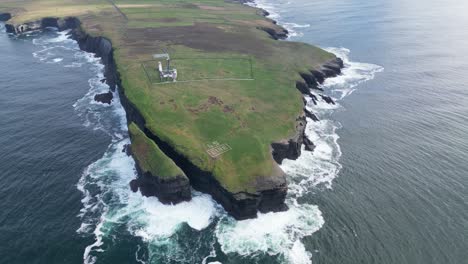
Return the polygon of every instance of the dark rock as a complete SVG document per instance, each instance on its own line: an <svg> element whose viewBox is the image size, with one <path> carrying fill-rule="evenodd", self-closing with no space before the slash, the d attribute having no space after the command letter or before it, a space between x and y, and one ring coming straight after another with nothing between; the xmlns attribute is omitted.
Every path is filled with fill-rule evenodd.
<svg viewBox="0 0 468 264"><path fill-rule="evenodd" d="M311 119L315 122L318 122L319 120L317 116L306 108L304 108L304 112L306 116L307 117Z"/></svg>
<svg viewBox="0 0 468 264"><path fill-rule="evenodd" d="M140 183L139 185L139 179L135 179L133 180L129 183L130 187L130 188L134 193L138 191Z"/></svg>
<svg viewBox="0 0 468 264"><path fill-rule="evenodd" d="M304 136L304 140L303 143L305 147L305 150L308 151L313 151L315 148L315 146L311 140L306 136Z"/></svg>
<svg viewBox="0 0 468 264"><path fill-rule="evenodd" d="M59 27L58 22L59 19L58 18L46 17L41 20L41 28L45 28L50 27L58 28Z"/></svg>
<svg viewBox="0 0 468 264"><path fill-rule="evenodd" d="M113 94L110 90L109 92L101 94L97 94L94 96L94 100L98 102L109 104L111 104L113 98Z"/></svg>
<svg viewBox="0 0 468 264"><path fill-rule="evenodd" d="M322 84L324 82L325 78L326 78L324 73L322 71L318 70L312 70L311 73L313 77L318 84Z"/></svg>
<svg viewBox="0 0 468 264"><path fill-rule="evenodd" d="M286 39L288 36L289 32L285 29L281 27L278 27L278 29L276 29L268 27L260 27L259 29L264 31L268 33L273 39L277 40L282 39Z"/></svg>
<svg viewBox="0 0 468 264"><path fill-rule="evenodd" d="M307 84L303 82L299 82L301 81L297 82L296 83L296 87L302 94L306 95L310 95L311 93L309 88Z"/></svg>
<svg viewBox="0 0 468 264"><path fill-rule="evenodd" d="M323 100L329 104L331 104L335 105L335 104L334 100L330 97L325 95L320 95Z"/></svg>
<svg viewBox="0 0 468 264"><path fill-rule="evenodd" d="M71 35L73 39L77 41L81 49L85 51L95 53L99 57L100 57L105 67L104 71L104 75L107 83L112 91L115 91L119 78L117 74L117 71L113 56L113 50L111 42L107 38L101 37L93 37L83 32L80 28L80 21L76 18L66 18L63 22L58 24L64 29L72 29Z"/></svg>
<svg viewBox="0 0 468 264"><path fill-rule="evenodd" d="M266 17L270 15L270 14L267 10L259 8L257 12L258 15Z"/></svg>
<svg viewBox="0 0 468 264"><path fill-rule="evenodd" d="M304 116L300 116L297 120L296 127L296 132L292 138L272 143L273 152L272 153L273 157L278 164L281 164L284 159L289 159L296 160L301 154L301 147L303 143L306 150L311 151L315 148L313 143L305 134L305 130L307 122L306 117L310 118L315 122L319 121L316 115L304 108ZM324 64L318 69L311 70L310 73L301 73L300 76L302 77L303 81L296 82L296 87L302 94L310 96L313 103L316 105L318 100L317 96L311 93L310 89L314 89L323 90L317 86L324 82L326 78L336 76L341 73L341 69L344 65L343 61L339 58L332 59ZM331 97L320 95L325 102L332 104L336 104ZM303 98L304 106L307 102Z"/></svg>
<svg viewBox="0 0 468 264"><path fill-rule="evenodd" d="M332 69L324 67L323 66L320 70L320 72L323 74L324 78L324 79L332 77L336 77L338 74L337 72Z"/></svg>
<svg viewBox="0 0 468 264"><path fill-rule="evenodd" d="M317 102L318 98L315 96L317 95L311 94L310 95L311 99L315 106L316 104L317 106Z"/></svg>
<svg viewBox="0 0 468 264"><path fill-rule="evenodd" d="M321 67L327 68L333 70L336 75L337 73L337 75L341 73L341 69L344 68L344 63L342 59L340 58L336 58L336 59L326 63Z"/></svg>
<svg viewBox="0 0 468 264"><path fill-rule="evenodd" d="M125 144L122 150L122 152L126 153L127 156L131 156L132 154L131 150L131 146L130 144L126 144L126 146Z"/></svg>
<svg viewBox="0 0 468 264"><path fill-rule="evenodd" d="M182 202L191 200L191 196L190 183L188 179L185 175L181 175L176 177L167 178L155 175L148 172L143 172L137 162L135 164L139 177L135 180L131 182L131 187L133 191L137 187L144 196L149 197L154 196L158 198L161 203L168 204L176 204Z"/></svg>
<svg viewBox="0 0 468 264"><path fill-rule="evenodd" d="M314 75L306 73L301 73L300 75L305 81L309 88L310 87L316 87L318 84L316 77Z"/></svg>
<svg viewBox="0 0 468 264"><path fill-rule="evenodd" d="M16 31L15 27L10 24L5 24L6 32L8 33L15 34L16 32Z"/></svg>
<svg viewBox="0 0 468 264"><path fill-rule="evenodd" d="M106 82L106 78L104 78L100 80L101 83L105 83Z"/></svg>
<svg viewBox="0 0 468 264"><path fill-rule="evenodd" d="M6 21L10 20L12 16L11 15L10 13L0 13L0 21Z"/></svg>
<svg viewBox="0 0 468 264"><path fill-rule="evenodd" d="M302 116L296 119L296 132L294 136L287 140L284 140L279 142L275 142L271 145L273 149L272 154L275 161L280 165L284 159L296 160L301 154L301 147L303 143L305 130L307 122L305 116Z"/></svg>
<svg viewBox="0 0 468 264"><path fill-rule="evenodd" d="M314 74L310 73L302 73L300 74L303 80L304 80L308 91L310 92L310 89L313 89L323 91L323 89L319 87L319 83L320 84L317 78ZM302 93L305 94L309 94L307 93ZM318 74L317 72L316 74Z"/></svg>
<svg viewBox="0 0 468 264"><path fill-rule="evenodd" d="M57 23L58 25L59 30L65 30L70 29L74 30L79 28L81 25L81 24L80 20L74 17L67 17L63 19L59 19Z"/></svg>

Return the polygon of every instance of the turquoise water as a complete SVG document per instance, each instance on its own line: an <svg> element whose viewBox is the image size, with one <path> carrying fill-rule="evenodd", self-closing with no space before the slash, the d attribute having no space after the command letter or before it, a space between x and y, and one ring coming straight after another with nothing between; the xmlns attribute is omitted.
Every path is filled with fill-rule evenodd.
<svg viewBox="0 0 468 264"><path fill-rule="evenodd" d="M273 0L256 2L271 12L272 17L291 30L290 40L316 44L333 52L344 59L346 67L342 76L328 80L324 85L325 91L339 102L335 107L322 102L307 105L321 118L320 122L310 122L306 132L318 147L313 153L305 153L299 160L286 162L282 167L289 174L288 212L264 214L257 219L238 222L231 218L207 195L195 192L193 201L175 206L162 205L154 198L146 198L130 191L128 183L135 177L134 161L121 150L128 140L124 113L117 96L111 106L95 103L92 96L109 88L101 83L103 66L92 55L78 50L77 44L66 37L66 32L49 31L18 37L8 36L0 28L0 92L0 143L2 150L0 157L0 263L367 263L466 263L467 253L468 200L467 196L468 148L468 92L466 88L468 64L467 4L456 1L340 1Z"/></svg>

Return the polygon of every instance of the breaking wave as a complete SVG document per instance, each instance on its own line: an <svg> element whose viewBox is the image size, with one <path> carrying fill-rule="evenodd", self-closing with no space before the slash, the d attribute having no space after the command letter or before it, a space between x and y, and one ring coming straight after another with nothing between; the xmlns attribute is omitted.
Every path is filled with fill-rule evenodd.
<svg viewBox="0 0 468 264"><path fill-rule="evenodd" d="M280 8L277 6L282 3L274 3L269 0L256 0L251 2L245 3L248 5L254 7L260 8L268 11L269 13L268 17L278 22L282 26L289 31L288 38L298 37L302 37L303 33L299 30L302 28L306 28L310 27L310 24L299 24L286 21L283 21L280 12Z"/></svg>
<svg viewBox="0 0 468 264"><path fill-rule="evenodd" d="M79 50L78 44L76 42L69 38L69 31L57 31L49 27L44 33L39 32L41 31L30 32L25 35L25 37L35 37L32 41L33 44L42 48L43 49L33 52L33 56L42 62L49 63L61 63L66 59L61 55L70 51L78 52Z"/></svg>
<svg viewBox="0 0 468 264"><path fill-rule="evenodd" d="M301 194L307 191L310 188L322 184L329 188L331 187L333 179L336 178L341 168L339 161L342 153L338 142L339 136L337 132L341 127L340 123L331 119L331 114L338 109L342 108L340 101L353 92L360 83L373 79L376 73L383 71L383 67L377 65L350 61L349 56L350 50L343 48L326 48L328 51L333 53L344 61L345 68L342 70L342 74L336 77L327 79L320 87L335 101L335 105L329 104L319 99L322 93L312 92L318 99L315 104L311 98L307 98L307 109L316 114L320 121L316 122L309 120L306 130L306 134L316 146L315 150L311 152L304 151L297 161L286 160L283 164L282 167L286 173L293 176L299 182L293 185L297 192Z"/></svg>
<svg viewBox="0 0 468 264"><path fill-rule="evenodd" d="M69 39L66 32L56 32L49 36L39 37L33 42L41 48L32 55L42 62L47 63L55 61L66 67L86 69L92 72L87 93L72 105L83 121L83 125L90 129L102 131L109 135L110 143L102 157L85 168L76 188L83 194L82 207L78 215L82 223L76 230L79 235L94 240L83 251L83 263L94 263L106 255L110 248L117 247L124 236L132 241L131 254L138 263L164 263L172 261L184 263L222 263L218 256L239 257L246 259L264 256L273 256L282 262L302 264L311 263L311 255L302 242L303 238L311 235L322 227L325 222L318 207L299 198L311 192L310 188L323 184L329 187L341 168L339 161L341 154L337 132L341 125L330 119L330 114L341 107L339 101L353 92L359 83L372 79L375 73L383 69L379 66L348 61L349 50L341 48L328 49L344 60L346 66L342 75L327 80L323 85L324 90L338 102L334 106L319 99L316 106L309 97L307 107L321 119L318 123L309 120L306 133L317 146L313 152L306 152L296 161L285 161L282 167L288 174L289 190L286 202L290 209L285 212L261 214L255 219L236 221L231 217L208 195L192 191L193 201L172 205L163 205L154 197L144 197L139 193L132 193L128 183L136 177L134 160L122 150L130 141L128 135L126 117L117 92L111 105L94 102L94 94L108 92L109 88L103 81L103 65L93 54L80 51L76 42ZM290 24L298 28L308 26Z"/></svg>
<svg viewBox="0 0 468 264"><path fill-rule="evenodd" d="M299 202L299 198L311 192L313 187L324 185L330 188L334 178L336 178L341 168L339 161L341 151L338 142L339 137L336 131L342 126L337 122L328 118L336 110L341 108L339 101L352 92L358 84L373 78L375 74L384 69L378 65L352 62L348 58L349 50L342 48L330 48L329 51L334 53L344 61L345 67L343 74L337 77L328 79L321 87L326 91L327 95L331 95L336 104L329 104L320 99L320 94L313 91L318 99L315 105L311 99L307 97L307 108L316 114L320 118L319 122L308 120L306 131L307 136L313 141L317 148L312 152L304 151L297 161L287 160L283 161L282 169L288 174L289 189L286 203L290 209L286 212L262 214L256 219L241 221L236 221L229 217L225 217L221 220L216 229L216 235L224 253L234 253L249 256L262 253L273 255L280 255L286 262L300 264L311 263L311 252L307 251L302 241L304 237L309 236L321 228L325 222L318 207L312 204L304 202Z"/></svg>
<svg viewBox="0 0 468 264"><path fill-rule="evenodd" d="M112 237L122 235L119 230L123 228L129 234L140 239L141 244L135 250L135 257L137 261L145 263L139 256L140 247L146 245L147 258L159 259L164 262L168 259L178 258L177 254L184 251L171 237L186 225L193 230L201 231L210 225L215 217L224 211L217 205L209 195L193 191L193 198L190 202L186 202L175 205L164 205L155 197L144 197L139 193L133 193L129 187L130 181L136 178L135 163L123 150L130 142L128 135L126 117L117 92L114 92L114 99L111 105L103 104L94 101L94 96L99 93L107 92L109 87L103 80L104 65L91 53L80 51L76 43L68 38L67 32L49 32L49 35L40 35L33 43L42 49L33 53L34 57L45 63L55 60L53 51L61 50L57 53L65 56L67 60L65 67L86 68L92 72L93 77L88 80L89 90L84 96L73 104L75 111L83 120L83 125L94 130L99 130L109 135L111 141L103 156L85 169L77 185L77 189L83 193L82 207L78 215L82 222L76 233L86 237L93 237L94 242L87 246L84 250L83 259L84 263L95 263L101 254L105 254L108 247L113 244ZM175 254L160 255L160 247L170 248Z"/></svg>
<svg viewBox="0 0 468 264"><path fill-rule="evenodd" d="M304 151L297 161L285 160L281 167L287 173L289 185L287 203L290 209L285 212L264 214L260 214L258 218L239 222L227 217L221 220L216 229L216 234L223 252L250 256L262 253L281 256L285 262L299 264L311 264L311 252L307 251L302 241L304 237L309 236L321 228L325 222L318 207L312 204L304 202L299 202L299 198L311 192L313 187L322 186L331 188L333 179L337 177L342 167L339 161L342 153L338 142L339 136L336 131L341 128L341 124L329 118L333 112L341 108L340 101L353 92L358 84L373 79L376 73L384 70L381 66L365 63L353 62L349 60L349 50L344 48L326 48L326 50L333 53L344 61L345 67L339 76L328 79L320 86L325 92L319 93L312 91L318 99L315 103L311 98L306 98L308 110L316 114L320 121L316 122L309 119L306 131L307 136L313 141L316 147L313 152ZM265 9L270 13L269 17L276 20L290 32L290 37L303 36L296 29L311 26L283 22L276 6L268 1L258 0L248 5ZM325 94L335 100L335 104L329 104L322 100L320 94Z"/></svg>

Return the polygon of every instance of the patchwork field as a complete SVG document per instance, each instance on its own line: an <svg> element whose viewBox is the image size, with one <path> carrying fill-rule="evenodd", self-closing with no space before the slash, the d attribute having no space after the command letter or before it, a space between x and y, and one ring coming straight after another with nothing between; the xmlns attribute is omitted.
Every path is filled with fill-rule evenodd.
<svg viewBox="0 0 468 264"><path fill-rule="evenodd" d="M277 31L283 30L262 15L257 9L221 0L120 0L112 2L101 0L43 0L27 1L12 0L0 2L0 11L13 13L12 23L19 23L46 17L77 16L82 22L82 29L93 36L104 36L113 42L114 54L126 96L135 105L145 118L147 128L202 170L211 172L224 188L231 192L255 192L257 177L267 177L275 172L276 166L271 154L271 143L289 137L295 133L296 118L302 113L303 103L300 92L295 89L295 82L301 79L299 74L319 66L335 56L308 44L275 40L261 28ZM173 57L172 64L178 70L178 82L162 84L158 74L155 70L157 61L153 59L152 54L167 52ZM207 145L214 143L229 146L229 150L217 155L210 155ZM158 164L157 156L139 157ZM164 158L160 164L172 164Z"/></svg>

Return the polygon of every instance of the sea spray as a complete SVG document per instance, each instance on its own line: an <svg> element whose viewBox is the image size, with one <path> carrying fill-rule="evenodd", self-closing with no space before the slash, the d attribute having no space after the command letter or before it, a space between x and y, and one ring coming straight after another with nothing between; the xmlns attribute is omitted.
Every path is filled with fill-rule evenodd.
<svg viewBox="0 0 468 264"><path fill-rule="evenodd" d="M315 113L320 120L316 122L309 120L306 130L306 134L314 143L317 146L313 152L304 152L296 161L286 160L282 166L283 170L297 179L301 179L299 185L293 184L296 189L304 192L309 188L322 184L327 187L331 187L333 179L336 178L341 168L339 161L341 154L341 149L338 143L339 136L336 131L341 128L341 124L331 119L332 112L342 108L340 101L353 92L360 83L373 79L376 73L382 71L382 67L377 65L350 61L349 56L350 50L343 48L326 48L328 51L333 53L344 61L345 68L342 70L342 74L336 77L327 79L320 87L329 95L334 99L335 105L329 104L319 99L316 105L307 97L307 109ZM314 92L318 98L321 93Z"/></svg>
<svg viewBox="0 0 468 264"><path fill-rule="evenodd" d="M339 101L352 93L358 84L373 79L375 74L383 70L381 66L370 64L349 61L349 55L350 51L344 48L327 48L326 50L333 53L344 61L345 67L339 76L328 79L320 86L325 92L321 93L313 92L319 99L321 94L331 96L336 104L329 104L320 99L314 103L310 97L306 97L307 103L306 107L317 115L321 121L315 122L309 119L305 134L314 142L316 147L313 152L304 151L297 161L285 160L281 167L288 175L288 196L286 202L290 208L287 212L260 214L258 218L238 222L229 217L222 218L216 229L217 238L224 253L233 253L248 256L253 256L264 253L272 255L280 255L284 262L299 264L311 264L311 252L307 251L302 241L303 237L310 236L324 225L324 220L318 207L311 204L298 202L299 198L309 193L317 186L324 186L331 188L333 179L337 177L342 167L339 161L342 153L338 141L339 137L336 131L342 127L339 122L333 121L330 117L334 111L341 108ZM255 7L263 8L269 12L269 17L276 20L290 32L290 37L299 37L303 34L296 31L297 28L304 28L310 26L283 22L276 7L268 1L259 0L248 4Z"/></svg>
<svg viewBox="0 0 468 264"><path fill-rule="evenodd" d="M245 3L250 6L260 8L268 11L269 14L268 17L276 21L288 31L288 38L298 37L299 38L303 36L303 33L298 29L311 27L310 24L300 24L289 22L283 21L280 12L279 8L277 7L278 3L275 3L269 0L257 0L250 2Z"/></svg>
<svg viewBox="0 0 468 264"><path fill-rule="evenodd" d="M329 49L344 59L346 67L342 76L329 79L323 84L323 89L337 101L337 105L330 105L321 100L315 105L309 100L307 107L316 113L322 121L316 122L309 121L306 133L317 146L314 152L306 152L296 161L285 160L282 168L288 173L289 187L287 202L290 209L286 212L262 214L256 219L237 221L231 217L208 195L193 191L193 201L172 206L162 204L154 197L144 197L139 193L133 193L129 187L129 182L136 177L133 159L123 152L124 146L130 143L128 136L125 114L117 92L111 105L103 104L94 101L95 94L109 91L109 87L101 81L104 67L93 54L79 51L76 42L70 41L64 32L56 32L56 36L49 42L46 37L35 42L42 49L33 55L40 61L47 62L57 58L54 49L68 50L74 54L71 59L66 57L60 62L66 67L80 68L85 67L94 72L94 76L88 80L89 88L87 93L73 104L76 112L83 120L83 124L91 129L103 131L109 136L111 141L103 156L85 169L76 188L83 193L82 207L78 215L82 222L76 232L82 236L93 238L93 242L83 249L83 258L85 263L94 263L104 256L110 248L118 247L116 238L131 236L134 246L131 250L133 259L141 263L162 263L173 261L184 263L215 263L217 255L240 257L246 260L264 256L273 256L281 262L296 263L310 263L311 255L302 242L303 238L311 235L322 227L324 220L318 207L312 204L303 202L300 198L311 192L310 188L322 184L330 186L332 181L337 175L342 166L338 163L341 153L338 143L338 136L336 132L340 125L329 118L330 114L341 107L339 101L351 93L360 82L371 79L380 68L374 65L350 62L347 57L349 52L345 49Z"/></svg>
<svg viewBox="0 0 468 264"><path fill-rule="evenodd" d="M125 112L121 104L118 92L114 92L114 99L112 105L102 104L94 101L94 94L108 92L109 86L102 82L104 66L93 54L77 50L74 54L74 61L63 67L87 67L95 73L94 77L88 80L89 90L84 96L73 104L76 112L83 120L83 125L91 129L103 131L110 136L111 142L102 158L89 165L84 171L80 180L77 185L77 189L83 193L82 202L83 206L78 215L82 220L82 224L77 230L78 234L94 236L94 242L85 248L83 258L85 263L95 263L99 258L99 254L104 254L106 248L110 247L105 243L112 243L112 239L122 227L131 235L139 237L144 245L137 245L136 249L146 245L149 257L153 259L178 258L177 254L158 256L158 246L166 246L176 252L178 248L182 255L185 250L173 242L171 237L185 224L194 230L201 230L207 227L218 214L225 211L208 195L193 191L193 201L172 205L163 205L156 197L144 197L139 193L133 193L129 187L129 182L137 177L134 160L123 151L124 147L130 143L128 135ZM43 50L52 50L60 46L55 45L68 43L68 39L63 38L64 32L58 32L59 36L50 41L37 41L37 45L45 46ZM64 47L73 49L74 43ZM40 61L42 57L38 56L41 51L35 54ZM57 41L62 38L63 42Z"/></svg>

